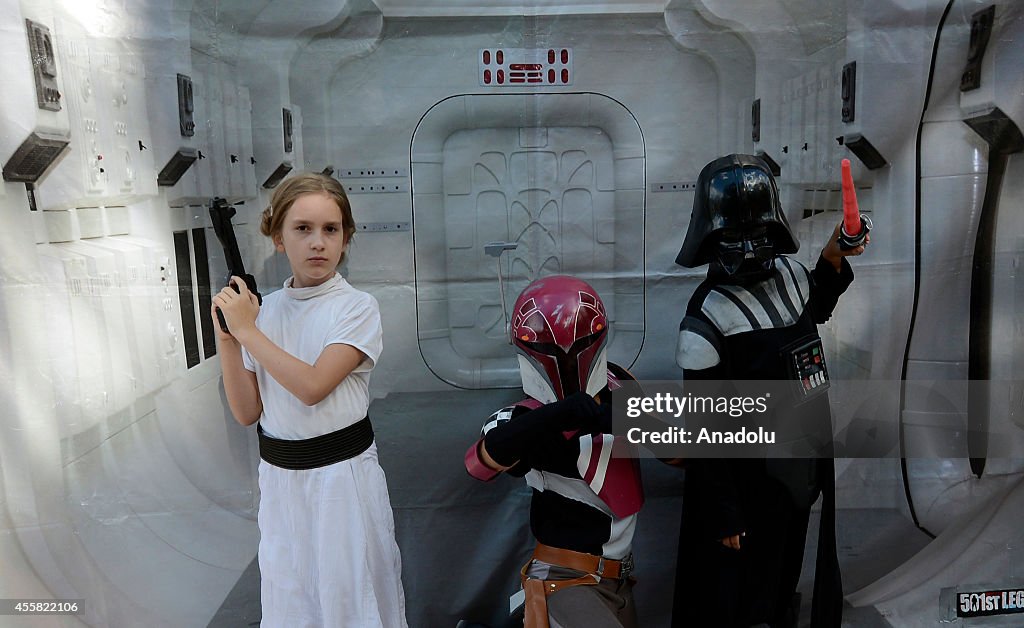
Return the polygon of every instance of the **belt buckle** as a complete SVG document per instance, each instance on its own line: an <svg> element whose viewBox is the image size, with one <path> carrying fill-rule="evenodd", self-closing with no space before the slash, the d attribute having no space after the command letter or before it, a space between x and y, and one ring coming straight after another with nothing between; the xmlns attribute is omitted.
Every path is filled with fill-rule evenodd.
<svg viewBox="0 0 1024 628"><path fill-rule="evenodd" d="M630 553L620 561L620 571L619 578L624 579L628 577L634 569L634 561L633 554Z"/></svg>

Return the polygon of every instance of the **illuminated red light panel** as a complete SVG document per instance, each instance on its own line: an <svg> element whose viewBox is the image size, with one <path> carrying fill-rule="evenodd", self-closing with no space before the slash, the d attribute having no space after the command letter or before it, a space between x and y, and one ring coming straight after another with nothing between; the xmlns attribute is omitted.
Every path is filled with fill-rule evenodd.
<svg viewBox="0 0 1024 628"><path fill-rule="evenodd" d="M571 48L547 48L529 49L509 48L479 49L478 58L478 72L480 86L497 87L547 86L566 86L572 84L573 77L572 66L573 56Z"/></svg>

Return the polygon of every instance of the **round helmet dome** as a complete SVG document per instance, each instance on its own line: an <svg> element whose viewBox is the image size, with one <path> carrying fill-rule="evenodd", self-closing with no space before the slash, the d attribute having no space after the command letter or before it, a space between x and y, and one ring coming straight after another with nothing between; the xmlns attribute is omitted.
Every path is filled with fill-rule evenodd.
<svg viewBox="0 0 1024 628"><path fill-rule="evenodd" d="M767 164L755 155L733 154L712 161L704 167L699 175L689 226L682 246L676 260L679 265L691 268L712 262L713 248L723 230L746 232L765 227L776 254L796 253L800 246L782 210L777 185Z"/></svg>

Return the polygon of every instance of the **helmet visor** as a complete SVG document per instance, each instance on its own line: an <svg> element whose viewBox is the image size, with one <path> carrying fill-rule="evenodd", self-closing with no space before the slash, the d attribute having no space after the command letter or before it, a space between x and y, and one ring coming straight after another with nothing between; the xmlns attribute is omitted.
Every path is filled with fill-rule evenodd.
<svg viewBox="0 0 1024 628"><path fill-rule="evenodd" d="M579 338L565 351L555 343L521 341L517 343L529 354L534 354L534 359L539 356L548 356L555 359L553 364L546 360L539 360L558 397L562 399L582 390L587 381L594 357L593 352L587 350L605 337L604 331Z"/></svg>

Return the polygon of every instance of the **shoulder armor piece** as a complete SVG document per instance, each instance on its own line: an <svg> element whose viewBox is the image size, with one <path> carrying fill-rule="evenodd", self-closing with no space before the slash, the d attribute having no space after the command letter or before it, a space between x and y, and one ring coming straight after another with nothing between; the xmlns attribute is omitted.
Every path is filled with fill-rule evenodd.
<svg viewBox="0 0 1024 628"><path fill-rule="evenodd" d="M696 317L686 316L681 323L677 345L676 358L677 365L688 370L702 370L719 364L721 360L719 339L714 328Z"/></svg>

